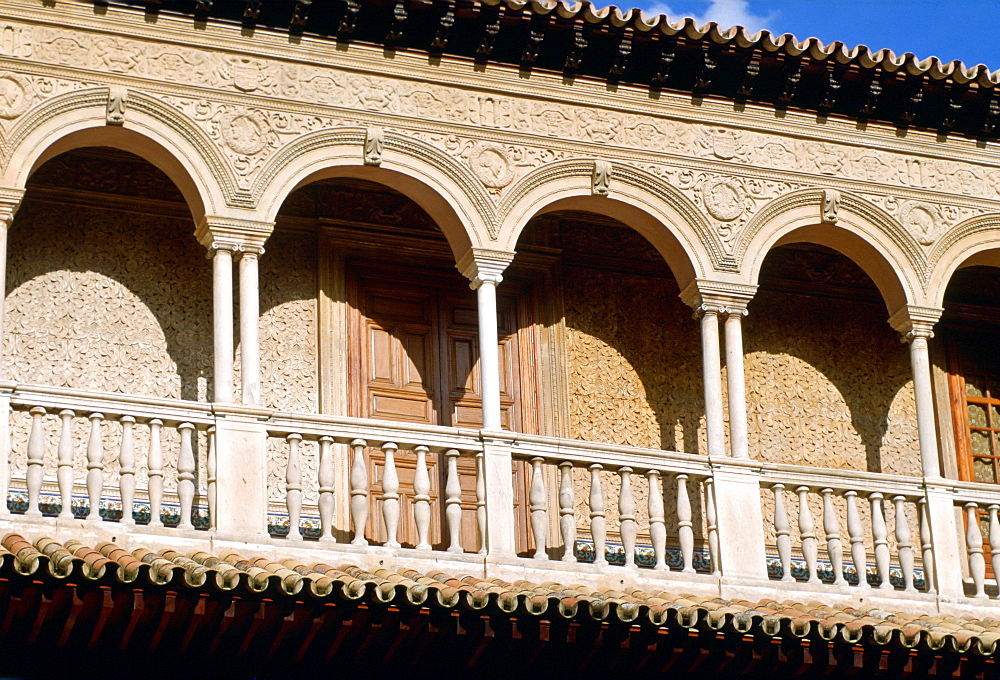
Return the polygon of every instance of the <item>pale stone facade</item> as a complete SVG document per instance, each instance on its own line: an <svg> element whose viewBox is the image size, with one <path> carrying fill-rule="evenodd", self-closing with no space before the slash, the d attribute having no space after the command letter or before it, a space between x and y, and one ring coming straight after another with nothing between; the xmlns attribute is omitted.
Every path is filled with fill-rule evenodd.
<svg viewBox="0 0 1000 680"><path fill-rule="evenodd" d="M195 31L189 17L158 13L154 22L127 8L15 1L0 10L0 195L7 254L2 318L7 487L25 507L2 520L44 528L57 498L63 505L58 531L111 532L96 507L129 515L130 493L152 517L152 528L134 527L134 541L239 541L316 556L341 548L360 560L441 560L535 578L560 569L600 584L626 578L601 562L604 538L651 569L629 579L677 578L699 592L807 592L851 602L867 596L842 582L841 559L873 572L882 596L944 609L986 589L984 555L1000 561L999 491L984 483L960 481L946 366L931 336L958 268L997 265L1000 224L1000 155L994 142L789 109L596 81L443 58L358 43L339 50L327 40L211 22ZM467 314L440 335L471 347L460 392L479 401L455 407L446 422L367 417L356 388L361 365L379 363L361 337L357 282L421 266L409 283L438 295L435 315ZM962 537L962 511L986 519L987 535ZM455 291L455 268L473 284L475 315ZM86 501L91 520L77 526L65 505ZM496 347L503 317L517 319L510 344ZM405 370L421 373L415 345L407 345ZM365 531L376 524L382 546L366 551ZM163 512L180 525L174 532L154 525ZM456 353L439 367L461 373ZM808 582L790 585L792 562ZM597 565L573 564L589 550ZM662 573L668 551L679 569ZM310 541L321 534L352 546Z"/></svg>

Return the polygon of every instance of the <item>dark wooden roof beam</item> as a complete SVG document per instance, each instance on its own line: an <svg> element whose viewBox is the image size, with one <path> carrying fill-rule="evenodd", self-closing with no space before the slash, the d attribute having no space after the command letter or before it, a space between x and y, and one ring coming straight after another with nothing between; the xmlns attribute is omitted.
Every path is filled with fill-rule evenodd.
<svg viewBox="0 0 1000 680"><path fill-rule="evenodd" d="M254 26L260 15L262 0L247 0L243 14L243 24Z"/></svg>
<svg viewBox="0 0 1000 680"><path fill-rule="evenodd" d="M702 97L706 95L712 83L712 79L718 66L721 52L719 46L706 42L702 44L702 64L697 74L693 87L693 95L697 97Z"/></svg>
<svg viewBox="0 0 1000 680"><path fill-rule="evenodd" d="M803 59L799 58L790 58L786 60L783 78L783 84L779 95L775 104L776 108L781 109L787 108L793 100L802 77L803 63Z"/></svg>
<svg viewBox="0 0 1000 680"><path fill-rule="evenodd" d="M955 83L951 88L948 95L943 116L938 129L939 134L946 134L950 132L954 129L964 103L965 95L970 89L966 86Z"/></svg>
<svg viewBox="0 0 1000 680"><path fill-rule="evenodd" d="M761 60L762 56L761 52L756 50L751 53L749 58L746 62L742 79L737 89L735 96L738 102L745 103L752 95L754 86L761 70Z"/></svg>
<svg viewBox="0 0 1000 680"><path fill-rule="evenodd" d="M833 62L827 62L827 66L826 70L827 76L823 91L822 97L818 106L818 114L821 116L828 116L835 106L838 94L842 86L843 82L844 68Z"/></svg>
<svg viewBox="0 0 1000 680"><path fill-rule="evenodd" d="M609 70L609 79L617 80L623 75L628 64L628 60L631 54L633 37L631 31L623 31L620 38L612 63Z"/></svg>
<svg viewBox="0 0 1000 680"><path fill-rule="evenodd" d="M504 10L503 4L494 6L482 6L480 11L481 35L477 49L475 59L477 63L485 63L489 58L494 48L497 36L500 31Z"/></svg>
<svg viewBox="0 0 1000 680"><path fill-rule="evenodd" d="M574 21L571 26L572 34L572 38L567 50L563 68L563 76L569 78L574 77L579 70L583 60L583 56L588 44L588 37L584 29L582 21Z"/></svg>
<svg viewBox="0 0 1000 680"><path fill-rule="evenodd" d="M308 14L312 4L312 0L296 0L293 10L290 22L290 30L297 32L301 32L308 20Z"/></svg>
<svg viewBox="0 0 1000 680"><path fill-rule="evenodd" d="M387 47L395 47L401 40L408 13L407 14L406 0L395 0L393 7L392 16L389 29L386 34L384 40Z"/></svg>
<svg viewBox="0 0 1000 680"><path fill-rule="evenodd" d="M535 63L538 57L538 52L546 34L549 21L549 15L537 15L530 17L523 50L520 59L520 64L523 69L530 69Z"/></svg>
<svg viewBox="0 0 1000 680"><path fill-rule="evenodd" d="M924 90L925 80L922 75L908 77L904 104L897 121L897 126L904 130L914 122L921 104L924 98Z"/></svg>
<svg viewBox="0 0 1000 680"><path fill-rule="evenodd" d="M979 138L984 141L991 138L996 138L1000 124L1000 92L995 86L988 94L985 117L980 130Z"/></svg>
<svg viewBox="0 0 1000 680"><path fill-rule="evenodd" d="M659 52L656 65L653 70L650 86L654 91L658 91L663 88L669 77L676 58L676 44L664 37L660 37L657 41Z"/></svg>
<svg viewBox="0 0 1000 680"><path fill-rule="evenodd" d="M344 13L341 17L337 30L337 36L338 40L345 41L349 40L355 30L359 13L361 9L361 4L360 0L344 0Z"/></svg>
<svg viewBox="0 0 1000 680"><path fill-rule="evenodd" d="M452 0L444 0L439 4L443 7L438 19L434 36L432 40L430 49L433 54L438 55L442 54L447 46L450 33L455 23L455 2Z"/></svg>
<svg viewBox="0 0 1000 680"><path fill-rule="evenodd" d="M876 69L871 73L862 89L862 94L863 100L858 110L858 118L865 121L874 116L877 110L880 98L883 92L883 87L881 81L881 69Z"/></svg>

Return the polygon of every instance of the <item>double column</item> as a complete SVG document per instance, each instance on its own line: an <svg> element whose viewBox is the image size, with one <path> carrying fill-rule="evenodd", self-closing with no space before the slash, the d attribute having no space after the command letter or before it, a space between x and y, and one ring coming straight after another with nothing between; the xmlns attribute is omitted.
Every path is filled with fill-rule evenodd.
<svg viewBox="0 0 1000 680"><path fill-rule="evenodd" d="M929 342L933 335L933 328L944 310L907 304L892 315L888 321L901 335L901 339L909 344L918 431L918 437L934 560L932 567L925 565L925 571L930 573L933 586L940 598L953 602L964 595L962 579L963 559L959 549L959 537L962 531L957 522L952 492L943 483L941 472L929 350Z"/></svg>
<svg viewBox="0 0 1000 680"><path fill-rule="evenodd" d="M497 287L503 281L502 274L513 258L514 253L473 248L458 263L459 270L470 280L470 287L477 292L479 335L479 360L483 424L481 437L483 444L483 473L485 478L487 523L486 548L490 557L514 559L515 555L515 529L511 441L502 430L501 422L499 344L497 305Z"/></svg>
<svg viewBox="0 0 1000 680"><path fill-rule="evenodd" d="M266 475L266 430L262 423L260 377L258 260L263 251L263 245L273 228L272 223L207 216L198 228L197 235L213 262L214 370L214 400L216 404L217 488L216 517L211 521L220 534L233 537L261 538L266 535L267 498ZM239 263L240 404L236 403L234 379L234 261Z"/></svg>
<svg viewBox="0 0 1000 680"><path fill-rule="evenodd" d="M742 331L742 319L746 314L747 305L757 287L739 283L696 280L682 292L682 299L694 308L701 328L707 445L708 455L713 468L713 484L719 535L719 563L712 566L729 583L757 583L767 579L764 530L759 487L759 464L750 459L747 418ZM722 373L722 338L724 334L730 443L728 454L726 449Z"/></svg>

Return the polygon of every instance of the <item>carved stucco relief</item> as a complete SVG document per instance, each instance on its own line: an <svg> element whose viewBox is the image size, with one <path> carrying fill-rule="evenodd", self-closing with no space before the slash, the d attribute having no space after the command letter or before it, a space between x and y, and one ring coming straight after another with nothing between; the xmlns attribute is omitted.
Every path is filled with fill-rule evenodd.
<svg viewBox="0 0 1000 680"><path fill-rule="evenodd" d="M762 460L824 467L920 475L920 464L913 391L906 348L885 321L883 306L761 290L749 306L750 314L744 322L744 338L750 447L754 455Z"/></svg>
<svg viewBox="0 0 1000 680"><path fill-rule="evenodd" d="M212 373L211 348L211 275L202 250L190 235L190 226L183 220L33 201L29 197L20 209L10 233L7 291L7 328L4 351L10 378L21 382L172 398L207 400ZM12 470L23 470L31 416L19 412L12 417ZM106 483L117 484L116 462L122 429L118 422L104 422ZM90 424L84 416L73 420L74 468L76 481L83 481ZM179 438L176 429L166 426L162 432L165 466L165 488L175 489ZM54 475L60 426L57 413L45 416L47 479ZM145 453L148 447L148 428L140 423L134 429L139 462L137 482L141 490L146 483ZM199 489L204 487L205 437L201 434L197 445Z"/></svg>
<svg viewBox="0 0 1000 680"><path fill-rule="evenodd" d="M39 62L220 90L243 95L275 97L293 101L398 116L423 122L432 121L573 140L631 151L669 152L684 157L728 162L736 166L801 172L809 175L948 192L964 196L1000 198L1000 169L935 158L920 158L894 151L850 146L827 141L794 138L713 124L697 124L650 115L602 109L543 99L471 91L442 84L395 79L390 76L356 74L330 67L300 65L252 55L240 55L41 26L31 27L10 22L9 29L17 33L10 52ZM257 115L257 109L209 104L220 144L239 157L244 169L259 164L252 154L232 149L267 148L271 133L285 134L269 114ZM482 159L471 161L486 178L486 186L505 181L502 164L487 151Z"/></svg>

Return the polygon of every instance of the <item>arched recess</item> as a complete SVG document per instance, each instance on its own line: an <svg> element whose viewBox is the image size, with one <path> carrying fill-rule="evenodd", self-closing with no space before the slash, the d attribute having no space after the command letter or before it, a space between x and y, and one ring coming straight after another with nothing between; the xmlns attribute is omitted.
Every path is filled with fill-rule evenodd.
<svg viewBox="0 0 1000 680"><path fill-rule="evenodd" d="M958 225L949 231L947 235L938 242L930 254L931 271L928 282L927 297L929 306L938 307L943 306L946 290L956 271L962 268L980 265L1000 267L1000 244L997 239L1000 234L1000 214L992 214L973 218Z"/></svg>
<svg viewBox="0 0 1000 680"><path fill-rule="evenodd" d="M531 219L541 214L563 210L581 210L610 217L634 229L648 240L663 257L682 290L695 279L706 276L711 270L712 252L717 243L707 221L686 197L650 174L623 166L614 165L608 196L594 195L593 188L594 161L575 160L551 164L529 174L514 187L499 207L501 229L498 238L499 249L512 251L525 227Z"/></svg>
<svg viewBox="0 0 1000 680"><path fill-rule="evenodd" d="M226 209L224 185L231 185L229 172L206 135L179 112L152 98L130 91L123 125L107 125L108 88L96 88L55 97L28 113L18 124L9 137L3 185L12 188L23 189L32 173L46 161L66 151L84 147L112 147L140 156L161 170L174 182L185 198L196 224L207 214L218 214Z"/></svg>
<svg viewBox="0 0 1000 680"><path fill-rule="evenodd" d="M253 193L262 196L257 211L266 221L273 221L285 199L296 189L319 180L347 177L379 183L407 196L433 217L448 241L457 261L473 247L483 247L491 241L490 226L493 222L492 203L479 181L453 159L437 149L418 141L393 134L384 134L379 164L365 164L364 149L367 132L363 129L352 128L313 133L298 140L273 158L257 180Z"/></svg>
<svg viewBox="0 0 1000 680"><path fill-rule="evenodd" d="M765 256L775 247L793 243L810 243L834 249L849 258L865 271L878 288L890 315L904 306L924 304L921 272L924 268L924 258L917 243L893 218L877 207L851 194L840 195L836 224L821 221L822 191L812 189L792 193L769 203L752 219L737 241L733 252L746 282L757 285Z"/></svg>

